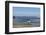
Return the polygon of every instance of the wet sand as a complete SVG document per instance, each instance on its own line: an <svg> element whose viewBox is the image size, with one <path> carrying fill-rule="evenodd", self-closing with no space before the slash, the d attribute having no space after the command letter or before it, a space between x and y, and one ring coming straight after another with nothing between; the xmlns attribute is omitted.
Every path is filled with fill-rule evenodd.
<svg viewBox="0 0 46 35"><path fill-rule="evenodd" d="M36 23L30 23L32 22L29 23L25 22L27 23L22 22L18 22L14 20L13 21L13 28L20 28L31 27L40 27L40 22Z"/></svg>

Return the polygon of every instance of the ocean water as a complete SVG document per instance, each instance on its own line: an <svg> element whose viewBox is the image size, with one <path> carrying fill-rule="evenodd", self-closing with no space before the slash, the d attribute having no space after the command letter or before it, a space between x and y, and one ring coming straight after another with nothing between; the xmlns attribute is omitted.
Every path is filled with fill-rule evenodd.
<svg viewBox="0 0 46 35"><path fill-rule="evenodd" d="M31 27L40 27L40 18L36 16L15 16L15 18L13 18L13 26L16 25L31 25Z"/></svg>

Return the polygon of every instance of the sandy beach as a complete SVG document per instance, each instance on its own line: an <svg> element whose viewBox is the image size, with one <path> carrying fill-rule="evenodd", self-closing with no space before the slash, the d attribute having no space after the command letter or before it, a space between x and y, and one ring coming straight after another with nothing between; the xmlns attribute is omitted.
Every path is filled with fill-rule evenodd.
<svg viewBox="0 0 46 35"><path fill-rule="evenodd" d="M13 28L22 28L27 27L31 27L33 25L14 25Z"/></svg>

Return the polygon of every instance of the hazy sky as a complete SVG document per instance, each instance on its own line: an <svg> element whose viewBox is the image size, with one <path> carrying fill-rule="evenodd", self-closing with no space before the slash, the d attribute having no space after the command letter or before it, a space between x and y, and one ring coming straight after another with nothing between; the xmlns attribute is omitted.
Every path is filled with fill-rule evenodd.
<svg viewBox="0 0 46 35"><path fill-rule="evenodd" d="M13 7L13 16L39 16L40 14L40 8L28 7Z"/></svg>

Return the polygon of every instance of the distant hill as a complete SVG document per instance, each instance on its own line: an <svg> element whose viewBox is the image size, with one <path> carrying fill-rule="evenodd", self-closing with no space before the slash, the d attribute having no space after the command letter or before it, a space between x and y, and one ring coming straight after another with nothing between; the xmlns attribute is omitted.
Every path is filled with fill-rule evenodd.
<svg viewBox="0 0 46 35"><path fill-rule="evenodd" d="M25 19L23 18L28 19L26 18L31 19L40 19L40 17L34 16L13 16L16 18Z"/></svg>

